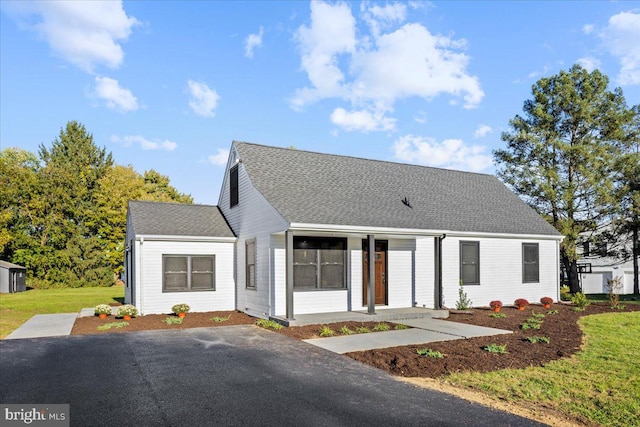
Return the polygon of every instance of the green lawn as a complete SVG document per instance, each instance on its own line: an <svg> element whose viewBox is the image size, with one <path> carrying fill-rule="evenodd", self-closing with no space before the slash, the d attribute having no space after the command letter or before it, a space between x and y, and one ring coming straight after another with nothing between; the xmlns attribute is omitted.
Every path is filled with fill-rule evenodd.
<svg viewBox="0 0 640 427"><path fill-rule="evenodd" d="M640 296L632 294L624 294L619 296L619 301L622 303L640 303ZM609 298L608 294L605 293L601 294L586 294L587 298L591 301L598 302L608 302Z"/></svg>
<svg viewBox="0 0 640 427"><path fill-rule="evenodd" d="M35 314L68 313L78 312L81 308L94 306L101 303L121 302L124 296L124 287L101 287L50 289L32 289L24 292L0 295L0 339L4 338Z"/></svg>
<svg viewBox="0 0 640 427"><path fill-rule="evenodd" d="M544 367L533 367L521 370L505 370L482 374L474 373L453 374L445 379L453 383L478 389L497 399L515 402L527 406L532 402L549 407L569 415L577 416L604 426L640 426L640 320L640 312L595 315L583 317L579 323L585 334L586 342L584 349L570 358L553 362Z"/></svg>

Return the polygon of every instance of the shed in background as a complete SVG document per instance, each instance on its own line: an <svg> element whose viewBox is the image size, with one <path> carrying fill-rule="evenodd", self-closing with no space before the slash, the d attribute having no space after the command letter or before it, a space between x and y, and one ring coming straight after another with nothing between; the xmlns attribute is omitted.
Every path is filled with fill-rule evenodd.
<svg viewBox="0 0 640 427"><path fill-rule="evenodd" d="M26 267L25 267L0 260L0 293L8 293L21 292L26 290Z"/></svg>

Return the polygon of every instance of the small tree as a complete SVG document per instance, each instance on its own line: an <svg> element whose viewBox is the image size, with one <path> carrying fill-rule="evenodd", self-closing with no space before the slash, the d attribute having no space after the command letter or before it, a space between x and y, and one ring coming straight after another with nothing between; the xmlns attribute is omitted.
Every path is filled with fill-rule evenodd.
<svg viewBox="0 0 640 427"><path fill-rule="evenodd" d="M456 309L461 310L465 310L472 307L472 302L468 297L464 289L462 282L462 280L460 280L458 295L458 299L456 303Z"/></svg>
<svg viewBox="0 0 640 427"><path fill-rule="evenodd" d="M623 283L620 277L618 276L612 279L608 279L607 282L606 288L608 292L609 300L611 308L617 308L619 304L619 292L623 287Z"/></svg>

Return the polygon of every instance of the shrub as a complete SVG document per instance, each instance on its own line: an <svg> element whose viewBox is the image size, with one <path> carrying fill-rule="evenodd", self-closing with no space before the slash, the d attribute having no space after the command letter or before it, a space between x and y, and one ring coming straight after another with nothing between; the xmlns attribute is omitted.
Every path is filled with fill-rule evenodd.
<svg viewBox="0 0 640 427"><path fill-rule="evenodd" d="M529 303L526 299L522 298L521 298L514 300L514 305L519 308L521 307L525 307L529 305Z"/></svg>
<svg viewBox="0 0 640 427"><path fill-rule="evenodd" d="M550 297L545 297L547 296L540 298L540 303L544 305L549 305L553 303L553 299Z"/></svg>
<svg viewBox="0 0 640 427"><path fill-rule="evenodd" d="M177 317L168 317L163 320L166 324L182 324L183 320L183 318Z"/></svg>
<svg viewBox="0 0 640 427"><path fill-rule="evenodd" d="M472 306L472 302L468 297L464 289L463 285L462 280L460 280L459 289L458 296L459 294L458 300L456 303L456 309L461 310L465 310L471 307Z"/></svg>
<svg viewBox="0 0 640 427"><path fill-rule="evenodd" d="M540 318L540 319L545 317L545 314L541 313L535 313L535 311L532 311L531 316L531 317L536 318Z"/></svg>
<svg viewBox="0 0 640 427"><path fill-rule="evenodd" d="M99 326L95 329L100 330L107 330L113 328L121 328L129 325L129 323L125 321L121 322L116 322L108 323Z"/></svg>
<svg viewBox="0 0 640 427"><path fill-rule="evenodd" d="M366 327L358 327L357 329L356 327L356 332L359 333L370 333L371 331Z"/></svg>
<svg viewBox="0 0 640 427"><path fill-rule="evenodd" d="M386 323L382 322L379 322L373 329L373 331L379 332L384 331L388 331L390 330L390 326Z"/></svg>
<svg viewBox="0 0 640 427"><path fill-rule="evenodd" d="M547 337L534 336L525 337L527 338L525 339L531 343L550 343L550 339Z"/></svg>
<svg viewBox="0 0 640 427"><path fill-rule="evenodd" d="M282 329L283 326L277 322L276 322L272 320L262 319L258 319L255 324L260 327L267 329L277 330Z"/></svg>
<svg viewBox="0 0 640 427"><path fill-rule="evenodd" d="M607 288L608 294L611 309L612 308L617 308L619 304L619 292L624 286L622 281L619 276L612 279L607 280L606 290Z"/></svg>
<svg viewBox="0 0 640 427"><path fill-rule="evenodd" d="M547 312L547 315L554 315L559 314L559 310L551 310Z"/></svg>
<svg viewBox="0 0 640 427"><path fill-rule="evenodd" d="M394 328L396 330L405 330L410 328L406 325L402 324L396 324Z"/></svg>
<svg viewBox="0 0 640 427"><path fill-rule="evenodd" d="M571 295L569 286L562 286L560 289L560 297L562 301L567 301L571 300Z"/></svg>
<svg viewBox="0 0 640 427"><path fill-rule="evenodd" d="M187 313L190 311L190 307L188 304L182 303L181 304L177 304L172 307L172 312L175 314L183 313Z"/></svg>
<svg viewBox="0 0 640 427"><path fill-rule="evenodd" d="M346 326L344 326L340 328L339 332L343 335L353 335L355 332Z"/></svg>
<svg viewBox="0 0 640 427"><path fill-rule="evenodd" d="M126 304L119 307L118 307L117 311L117 315L118 317L122 317L126 315L134 317L137 316L138 312L137 308L134 306L130 304Z"/></svg>
<svg viewBox="0 0 640 427"><path fill-rule="evenodd" d="M535 329L537 329L536 330L541 328L541 323L531 322L527 322L529 321L522 323L520 326L522 330Z"/></svg>
<svg viewBox="0 0 640 427"><path fill-rule="evenodd" d="M225 317L221 317L215 316L210 319L211 320L215 322L225 322L231 319L231 314L229 314L229 315Z"/></svg>
<svg viewBox="0 0 640 427"><path fill-rule="evenodd" d="M416 350L417 354L421 356L425 356L435 358L443 358L444 356L441 352L432 350L433 349L428 348L424 348L422 349L418 349Z"/></svg>
<svg viewBox="0 0 640 427"><path fill-rule="evenodd" d="M571 300L576 306L578 308L582 311L590 304L585 294L581 292L577 292L571 299Z"/></svg>
<svg viewBox="0 0 640 427"><path fill-rule="evenodd" d="M504 305L503 304L500 300L494 300L490 302L489 305L492 309L499 308L500 308Z"/></svg>
<svg viewBox="0 0 640 427"><path fill-rule="evenodd" d="M507 316L506 314L502 313L492 313L488 316L494 318L506 318Z"/></svg>
<svg viewBox="0 0 640 427"><path fill-rule="evenodd" d="M97 315L102 314L111 315L112 313L112 307L106 304L100 304L95 307L94 312Z"/></svg>
<svg viewBox="0 0 640 427"><path fill-rule="evenodd" d="M506 344L502 345L498 345L498 344L493 343L483 347L484 350L495 354L507 354L507 349L506 351L507 346Z"/></svg>
<svg viewBox="0 0 640 427"><path fill-rule="evenodd" d="M334 335L335 335L335 333L330 327L326 325L322 325L319 332L319 336L322 337L330 337Z"/></svg>

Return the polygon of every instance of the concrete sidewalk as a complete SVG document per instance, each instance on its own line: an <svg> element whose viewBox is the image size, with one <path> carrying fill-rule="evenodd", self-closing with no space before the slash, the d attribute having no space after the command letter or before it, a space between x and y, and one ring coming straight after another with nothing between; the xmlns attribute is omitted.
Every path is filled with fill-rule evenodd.
<svg viewBox="0 0 640 427"><path fill-rule="evenodd" d="M303 340L308 343L336 353L342 354L355 351L360 351L399 346L412 345L451 340L512 333L511 331L465 324L429 318L409 319L398 322L414 328L414 329L399 330L332 337Z"/></svg>
<svg viewBox="0 0 640 427"><path fill-rule="evenodd" d="M61 313L57 314L43 314L35 315L18 328L8 335L5 339L16 339L63 336L70 334L78 314L76 313Z"/></svg>

